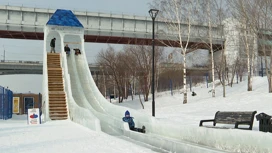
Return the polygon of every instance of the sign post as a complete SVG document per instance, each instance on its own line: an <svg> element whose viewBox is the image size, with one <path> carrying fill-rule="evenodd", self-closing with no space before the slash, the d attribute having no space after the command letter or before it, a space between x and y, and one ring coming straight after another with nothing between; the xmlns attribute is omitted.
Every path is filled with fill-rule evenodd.
<svg viewBox="0 0 272 153"><path fill-rule="evenodd" d="M40 124L40 115L39 108L35 108L31 109L28 109L28 124L31 125L36 125Z"/></svg>

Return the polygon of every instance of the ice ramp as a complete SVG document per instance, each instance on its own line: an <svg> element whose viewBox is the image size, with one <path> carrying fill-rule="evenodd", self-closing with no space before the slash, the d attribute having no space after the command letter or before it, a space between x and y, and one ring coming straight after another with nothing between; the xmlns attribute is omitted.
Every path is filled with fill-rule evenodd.
<svg viewBox="0 0 272 153"><path fill-rule="evenodd" d="M80 80L79 76L81 72L78 72L76 66L75 59L82 55L77 56L73 54L67 56L67 59L68 73L70 77L71 90L72 96L77 105L83 108L85 108L92 114L100 121L101 129L103 131L109 134L114 135L120 135L122 132L123 127L119 126L123 126L123 122L119 119L117 119L104 113L103 108L99 106L94 105L99 103L93 103L88 101L84 92L84 86L85 86L89 85L84 80ZM86 72L85 71L82 75L86 74ZM92 94L90 91L88 94ZM79 82L83 82L82 84Z"/></svg>
<svg viewBox="0 0 272 153"><path fill-rule="evenodd" d="M78 84L81 84L81 92L84 93L85 98L94 111L98 112L100 113L94 113L94 115L104 114L103 124L101 126L108 124L108 127L114 129L112 130L120 132L120 136L129 138L137 142L148 144L167 151L176 152L186 152L203 153L226 152L214 148L218 148L226 150L230 150L229 152L236 152L238 150L242 150L246 152L250 151L247 141L244 141L244 137L237 138L237 133L232 133L232 130L227 130L204 128L177 125L173 122L169 122L160 120L147 115L142 114L135 110L129 109L131 113L135 118L136 127L137 126L145 125L147 130L146 134L139 133L129 130L127 124L120 122L127 108L111 104L105 99L96 86L90 72L84 50L82 50L82 55L77 56L72 59L77 72ZM257 148L257 152L265 152L265 148ZM240 134L245 135L250 131L239 131Z"/></svg>
<svg viewBox="0 0 272 153"><path fill-rule="evenodd" d="M162 149L174 152L194 152L221 152L211 148L183 141L182 140L179 134L181 129L174 130L178 136L171 137L172 133L168 135L169 130L173 130L173 128L167 126L163 123L161 123L154 118L150 116L141 114L135 110L130 109L131 114L135 117L135 122L138 127L145 125L147 128L147 133L145 134L135 132L129 130L128 125L121 120L127 108L119 106L114 105L108 102L100 92L97 87L91 75L85 53L82 49L82 54L77 56L71 54L67 59L68 66L72 87L72 91L75 101L80 101L82 107L87 108L100 120L101 126L102 131L114 135L118 135L127 137L142 143L148 144Z"/></svg>
<svg viewBox="0 0 272 153"><path fill-rule="evenodd" d="M124 117L125 112L128 108L111 104L108 100L106 100L97 87L90 72L87 60L86 59L85 53L86 52L82 51L82 55L76 56L75 57L75 63L79 80L81 85L82 90L81 90L85 95L87 102L97 111L105 114L123 122L121 117ZM131 114L135 117L135 121L136 125L141 126L143 125L148 126L152 121L153 120L151 116L148 116L140 113L134 110L130 109Z"/></svg>
<svg viewBox="0 0 272 153"><path fill-rule="evenodd" d="M96 131L101 131L100 121L87 109L76 103L72 94L72 90L70 79L70 75L68 72L68 67L67 62L66 55L63 51L61 54L64 80L64 85L65 89L64 89L67 95L67 99L69 114L70 120Z"/></svg>

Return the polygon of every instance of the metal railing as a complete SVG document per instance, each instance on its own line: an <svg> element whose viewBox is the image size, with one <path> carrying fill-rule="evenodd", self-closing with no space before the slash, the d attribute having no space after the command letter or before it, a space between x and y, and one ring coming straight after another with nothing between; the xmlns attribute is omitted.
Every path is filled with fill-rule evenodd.
<svg viewBox="0 0 272 153"><path fill-rule="evenodd" d="M0 63L20 63L33 64L41 64L44 62L40 61L29 61L15 60L0 60Z"/></svg>
<svg viewBox="0 0 272 153"><path fill-rule="evenodd" d="M35 64L41 64L44 62L42 61L30 61L16 60L0 60L0 63L20 63ZM99 67L99 65L95 63L89 63L89 66L95 67Z"/></svg>

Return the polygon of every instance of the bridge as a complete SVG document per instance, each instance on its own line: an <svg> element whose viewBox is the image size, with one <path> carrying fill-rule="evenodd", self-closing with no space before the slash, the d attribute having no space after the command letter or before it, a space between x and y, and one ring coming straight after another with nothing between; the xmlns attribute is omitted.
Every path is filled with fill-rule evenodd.
<svg viewBox="0 0 272 153"><path fill-rule="evenodd" d="M136 16L121 14L113 14L78 11L73 11L73 12L84 26L85 30L85 42L105 43L122 44L131 44L150 45L152 41L152 21L150 17ZM52 9L35 8L16 6L0 5L0 38L24 39L43 40L44 38L43 29L45 24L56 10ZM176 31L168 30L167 25L164 21L157 20L155 24L156 33L155 37L156 39L156 45L167 45L175 47L179 47L178 40L178 36ZM192 24L191 27L190 42L188 48L200 49L209 49L207 45L208 39L208 26L201 24ZM218 50L222 49L222 45L224 40L222 34L222 26L214 26L212 28L213 46L214 50ZM187 23L181 24L182 31L187 31L188 25ZM188 33L184 32L182 37L186 40Z"/></svg>
<svg viewBox="0 0 272 153"><path fill-rule="evenodd" d="M41 61L25 61L7 60L0 60L0 75L4 75L23 74L43 74L43 62ZM91 72L92 75L98 74L102 74L100 66L96 64L89 64L89 68ZM207 72L211 69L205 68L189 68L191 69L187 69L187 71L192 73L197 72ZM177 68L178 65L168 64L164 64L160 67L162 68L166 68L173 67Z"/></svg>
<svg viewBox="0 0 272 153"><path fill-rule="evenodd" d="M43 62L41 61L25 61L7 60L0 60L0 75L4 75L19 74L43 74ZM99 72L99 65L95 64L89 64L89 67L92 74Z"/></svg>

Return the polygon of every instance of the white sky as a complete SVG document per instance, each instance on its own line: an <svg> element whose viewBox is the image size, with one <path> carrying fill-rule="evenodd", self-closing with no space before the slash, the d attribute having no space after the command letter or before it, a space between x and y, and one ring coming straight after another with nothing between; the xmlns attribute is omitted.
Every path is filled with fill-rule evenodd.
<svg viewBox="0 0 272 153"><path fill-rule="evenodd" d="M182 104L183 99L183 95L176 91L172 97L169 92L158 93L156 97L156 119L170 123L173 126L179 126L182 132L178 134L183 135L185 140L196 142L218 148L227 150L230 152L249 152L254 153L267 152L271 152L272 148L271 144L272 140L271 133L259 132L259 122L254 117L254 123L253 130L218 129L198 127L199 121L205 119L212 119L216 111L257 111L257 114L264 112L269 115L272 115L272 100L271 93L268 93L268 87L267 78L255 77L253 80L253 91L247 92L247 81L237 84L232 87L227 86L226 91L226 97L222 98L222 86L216 87L216 97L212 98L211 93L208 92L212 87L206 88L206 84L199 85L198 87L193 87L198 96L193 97L188 93L188 104ZM51 122L37 126L27 126L26 115L19 118L15 116L12 120L0 120L0 150L4 153L36 153L38 149L38 153L54 153L61 152L72 153L76 152L85 153L93 152L100 153L147 153L156 152L156 150L150 148L146 148L142 145L138 145L130 141L125 141L118 136L110 136L103 133L92 131L82 126L69 121ZM116 105L127 107L126 109L135 109L134 113L131 111L131 115L138 119L135 113L140 113L150 117L152 107L151 100L144 102L145 109L142 109L139 100L132 101L130 99L120 104L115 102ZM218 128L226 125L217 124ZM203 125L212 125L210 122ZM188 127L193 130L185 129ZM232 127L235 125L229 125Z"/></svg>
<svg viewBox="0 0 272 153"><path fill-rule="evenodd" d="M109 0L83 0L77 1L69 0L63 1L49 0L43 1L45 0L1 0L0 5L8 5L21 6L21 5L30 7L49 8L56 9L61 8L66 9L86 11L95 12L101 12L121 14L123 13L131 15L136 15L149 16L148 12L149 8L148 4L152 0L113 0L115 1ZM20 40L4 39L0 39L0 59L3 59L4 51L5 48L5 60L11 60L42 60L42 54L43 42L34 40ZM95 62L95 58L98 52L103 48L107 47L107 45L103 44L86 43L85 50L92 50L92 53L87 54L89 62ZM120 46L119 44L114 46Z"/></svg>
<svg viewBox="0 0 272 153"><path fill-rule="evenodd" d="M1 0L0 5L6 5L23 6L43 8L52 8L59 9L57 8L76 10L95 12L103 12L110 13L135 15L148 16L149 4L153 0L90 0L77 0L79 1L71 0L19 0ZM21 60L42 61L43 41L31 40L20 40L4 39L0 39L0 60L4 60L4 49L5 51L5 60ZM32 92L37 93L41 92L41 85L42 77L33 75L16 75L12 76L0 76L0 86L9 86L10 89L17 92ZM85 43L85 50L91 50L91 52L87 52L87 58L89 63L95 63L96 56L100 50L108 46L105 44ZM112 45L117 48L121 48L123 45Z"/></svg>

